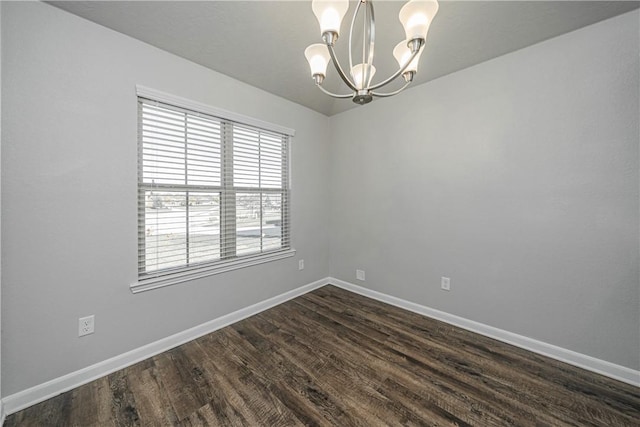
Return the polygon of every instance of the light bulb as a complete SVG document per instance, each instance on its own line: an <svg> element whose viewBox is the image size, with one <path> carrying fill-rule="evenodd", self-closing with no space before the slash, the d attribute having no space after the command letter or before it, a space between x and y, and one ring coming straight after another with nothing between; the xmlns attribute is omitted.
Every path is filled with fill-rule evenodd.
<svg viewBox="0 0 640 427"><path fill-rule="evenodd" d="M348 9L349 5L349 0L313 0L312 5L312 9L320 25L321 35L323 35L327 32L331 32L339 35L342 20Z"/></svg>
<svg viewBox="0 0 640 427"><path fill-rule="evenodd" d="M309 46L305 49L305 56L309 64L311 71L312 76L320 75L324 77L326 76L326 69L328 64L330 60L330 55L327 46L324 44L319 43L317 44L313 44Z"/></svg>
<svg viewBox="0 0 640 427"><path fill-rule="evenodd" d="M394 49L393 54L401 69L405 65L411 56L411 49L407 46L407 41L403 41L398 43ZM419 59L422 53L422 48L415 57L407 67L403 73L412 72L417 72Z"/></svg>
<svg viewBox="0 0 640 427"><path fill-rule="evenodd" d="M375 67L373 65L363 64L362 63L354 66L351 70L351 75L353 79L355 85L358 90L364 89L368 87L376 71ZM370 72L367 81L363 83L363 78L366 78L365 74L368 68Z"/></svg>
<svg viewBox="0 0 640 427"><path fill-rule="evenodd" d="M419 39L425 40L427 35L428 30L431 23L438 11L439 6L437 0L410 0L401 8L399 15L399 19L405 29L406 39L408 41Z"/></svg>

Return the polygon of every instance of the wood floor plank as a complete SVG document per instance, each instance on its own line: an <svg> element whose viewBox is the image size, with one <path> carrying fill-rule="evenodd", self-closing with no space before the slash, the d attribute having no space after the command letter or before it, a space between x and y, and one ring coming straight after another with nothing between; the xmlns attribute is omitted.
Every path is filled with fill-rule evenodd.
<svg viewBox="0 0 640 427"><path fill-rule="evenodd" d="M129 387L129 383L130 379L127 373L134 368L130 367L109 375L109 383L111 391L112 403L112 418L115 424L119 426L139 426L141 425L138 413L136 407L135 398ZM66 392L63 396L67 394Z"/></svg>
<svg viewBox="0 0 640 427"><path fill-rule="evenodd" d="M326 382L325 378L336 378L336 373L329 371L328 357L325 353L316 351L308 343L300 342L293 336L281 330L270 337L277 345L277 353L281 360L287 360L289 365L293 365L294 369L304 373L305 377L311 379L310 384L316 387L310 389L315 398L319 389L325 392L322 396L332 396L331 401L327 398L324 404L324 411L329 413L326 418L332 419L341 425L372 425L372 423L381 423L380 419L376 418L369 412L361 410L361 402L354 406L352 398L346 394L342 388L336 389L337 382ZM247 322L246 327L251 328L264 323L265 319L259 315L251 322Z"/></svg>
<svg viewBox="0 0 640 427"><path fill-rule="evenodd" d="M70 424L76 426L83 426L100 427L113 425L111 418L111 396L108 377L103 377L99 379L72 390L71 394L72 398L70 420Z"/></svg>
<svg viewBox="0 0 640 427"><path fill-rule="evenodd" d="M271 375L265 371L265 367L271 365L271 352L264 352L264 357L256 358L256 348L250 343L241 339L232 328L226 328L201 339L202 347L208 354L210 363L216 366L216 371L227 383L227 392L232 393L236 390L241 399L240 404L249 409L253 420L249 419L249 425L267 424L272 425L303 425L286 404L289 392L273 385L282 379L281 375L275 373Z"/></svg>
<svg viewBox="0 0 640 427"><path fill-rule="evenodd" d="M8 416L4 426L375 426L381 425L462 426L640 426L640 389L480 335L331 286L326 286L256 315L16 413Z"/></svg>
<svg viewBox="0 0 640 427"><path fill-rule="evenodd" d="M148 425L152 424L147 420L165 420L173 425L177 423L177 418L165 391L166 387L159 377L158 371L154 363L145 368L134 369L129 373L130 381L128 382L132 393L136 399L136 408L143 425Z"/></svg>
<svg viewBox="0 0 640 427"><path fill-rule="evenodd" d="M191 415L192 413L208 403L210 399L210 395L204 388L199 386L192 370L185 357L183 347L177 347L155 358L155 362L158 370L158 374L167 392L168 398L178 421L185 419ZM187 346L192 344L190 342L184 345Z"/></svg>
<svg viewBox="0 0 640 427"><path fill-rule="evenodd" d="M300 368L291 360L281 353L279 349L275 348L270 351L270 357L264 360L266 368L278 374L279 378L279 388L285 392L282 397L298 419L307 424L321 425L324 419L331 418L339 419L342 412L327 392L315 382L313 378ZM240 336L246 337L251 335L253 342L261 335L258 330L252 327L250 322L242 322L231 327L238 332Z"/></svg>
<svg viewBox="0 0 640 427"><path fill-rule="evenodd" d="M197 340L191 346L185 346L185 354L197 368L198 372L201 377L200 381L209 389L210 394L209 403L200 408L189 417L191 424L197 424L201 422L205 424L225 426L242 425L246 425L252 417L251 414L243 411L242 399L231 389L223 382L217 370L210 361L206 353L202 348Z"/></svg>
<svg viewBox="0 0 640 427"><path fill-rule="evenodd" d="M256 398L266 391L258 389L257 393L254 387L247 385L243 387L237 387L233 380L229 381L228 377L234 378L234 372L222 371L210 360L208 355L200 345L198 347L200 353L203 357L203 364L210 379L210 383L216 394L212 401L208 405L216 416L216 421L211 425L256 425L261 418L256 401L251 399L251 397Z"/></svg>

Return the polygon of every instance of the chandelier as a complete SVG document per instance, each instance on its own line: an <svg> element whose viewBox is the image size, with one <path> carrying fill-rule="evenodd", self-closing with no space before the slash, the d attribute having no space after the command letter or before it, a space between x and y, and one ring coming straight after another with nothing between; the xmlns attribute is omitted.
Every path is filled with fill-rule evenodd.
<svg viewBox="0 0 640 427"><path fill-rule="evenodd" d="M378 83L371 84L376 71L374 66L375 22L373 0L358 0L349 31L349 70L351 78L347 76L337 59L334 48L340 33L341 22L349 7L349 0L313 0L312 9L320 25L323 43L312 44L304 51L311 70L311 74L317 87L327 94L335 98L352 98L353 102L361 105L371 102L374 97L388 97L398 94L412 82L418 67L418 62L424 46L429 27L438 10L438 0L409 0L399 12L399 19L405 30L406 39L397 44L392 53L400 68L386 79ZM327 65L331 59L338 74L352 92L348 94L334 94L321 86L326 76ZM354 65L353 46L353 33L360 10L363 10L363 34L361 62ZM391 82L402 74L405 82L400 89L385 93L375 91Z"/></svg>

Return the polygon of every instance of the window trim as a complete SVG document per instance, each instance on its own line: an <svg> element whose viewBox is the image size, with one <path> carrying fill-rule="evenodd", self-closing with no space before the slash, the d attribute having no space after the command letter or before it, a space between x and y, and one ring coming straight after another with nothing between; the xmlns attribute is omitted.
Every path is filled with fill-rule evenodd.
<svg viewBox="0 0 640 427"><path fill-rule="evenodd" d="M142 278L130 285L130 289L133 294L177 284L218 274L244 268L269 262L292 257L296 254L296 249L289 249L287 250L261 254L253 256L248 256L230 261L225 261L205 266L194 267L188 270L184 270L177 272L170 272L164 275L146 278Z"/></svg>
<svg viewBox="0 0 640 427"><path fill-rule="evenodd" d="M175 271L168 270L159 274L152 274L147 277L141 277L138 272L138 280L130 285L131 293L137 293L185 282L209 276L286 258L293 257L297 251L291 246L287 249L251 255L219 262L191 267L187 266ZM287 188L291 191L291 141L296 132L289 128L256 119L163 92L136 84L136 98L144 98L163 103L217 117L223 120L231 121L273 132L279 133L289 137L288 156Z"/></svg>

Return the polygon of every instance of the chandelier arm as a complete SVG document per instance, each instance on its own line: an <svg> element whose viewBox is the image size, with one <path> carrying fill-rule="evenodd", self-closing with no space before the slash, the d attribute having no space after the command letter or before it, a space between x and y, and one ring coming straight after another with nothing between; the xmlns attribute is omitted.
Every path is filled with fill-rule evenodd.
<svg viewBox="0 0 640 427"><path fill-rule="evenodd" d="M364 26L363 31L362 62L363 66L361 79L364 86L371 78L371 67L373 63L375 39L375 18L373 2L368 0L359 0L353 15L350 27L348 48L349 50L349 70L353 70L353 56L352 51L353 41L353 30L355 26L359 10L362 4L365 4ZM369 24L369 33L367 33L367 19ZM369 48L367 52L367 35L368 37ZM364 67L364 64L368 64L370 67Z"/></svg>
<svg viewBox="0 0 640 427"><path fill-rule="evenodd" d="M370 3L365 3L363 23L362 46L362 56L361 61L362 65L361 74L361 84L363 88L368 85L369 79L369 67L365 67L366 61L365 63L366 45L367 28L366 24L367 20L369 7ZM354 79L354 83L357 80L352 71L351 70L352 78Z"/></svg>
<svg viewBox="0 0 640 427"><path fill-rule="evenodd" d="M371 72L371 66L373 66L374 55L375 49L375 17L373 1L367 1L367 10L369 13L369 47L368 54L367 63L370 67L367 67L367 82L373 77L369 75ZM363 42L363 50L364 48L364 40Z"/></svg>
<svg viewBox="0 0 640 427"><path fill-rule="evenodd" d="M362 2L359 0L357 3L357 5L353 15L350 27L349 38L348 42L349 64L349 70L353 69L352 43L353 29L355 25L356 18Z"/></svg>
<svg viewBox="0 0 640 427"><path fill-rule="evenodd" d="M394 80L402 74L410 64L419 52L420 48L412 53L410 58L406 62L404 66L402 67L395 73L385 80L368 88L368 89L372 91L386 85L387 84Z"/></svg>
<svg viewBox="0 0 640 427"><path fill-rule="evenodd" d="M352 98L353 96L353 94L347 94L343 95L339 94L335 94L331 92L330 92L320 85L315 85L326 94L332 97L337 98Z"/></svg>
<svg viewBox="0 0 640 427"><path fill-rule="evenodd" d="M328 49L335 68L337 71L340 77L350 89L357 92L357 88L348 78L345 74L340 64L337 59L333 46L327 44Z"/></svg>
<svg viewBox="0 0 640 427"><path fill-rule="evenodd" d="M387 93L383 93L371 92L372 95L376 97L388 97L393 96L401 92L410 85L412 81L408 81L399 89L393 92Z"/></svg>

